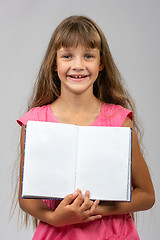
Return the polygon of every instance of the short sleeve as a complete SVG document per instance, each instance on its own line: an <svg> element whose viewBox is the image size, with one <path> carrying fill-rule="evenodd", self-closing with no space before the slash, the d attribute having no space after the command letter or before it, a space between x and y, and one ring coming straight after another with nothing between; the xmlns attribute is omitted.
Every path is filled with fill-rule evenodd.
<svg viewBox="0 0 160 240"><path fill-rule="evenodd" d="M118 127L122 127L125 120L128 116L131 120L133 119L133 115L132 111L128 109L121 106L122 105L109 104L105 103L102 110L101 118L98 120L100 120L100 124L99 125L109 126Z"/></svg>
<svg viewBox="0 0 160 240"><path fill-rule="evenodd" d="M128 116L132 121L133 119L133 112L130 110L119 105L117 111L116 110L115 115L112 120L113 120L114 124L118 126L123 126L123 124Z"/></svg>
<svg viewBox="0 0 160 240"><path fill-rule="evenodd" d="M38 117L37 108L33 108L30 110L21 117L18 119L17 118L17 122L21 127L23 123L25 126L29 120L36 121L38 120Z"/></svg>
<svg viewBox="0 0 160 240"><path fill-rule="evenodd" d="M128 117L132 120L133 120L133 112L132 111L125 108L123 108L124 122L127 116Z"/></svg>
<svg viewBox="0 0 160 240"><path fill-rule="evenodd" d="M53 122L57 122L57 121L54 115L50 106L50 104L46 104L48 105L44 105L40 107L35 107L31 109L21 117L18 120L17 118L17 122L21 127L23 123L25 126L29 120L32 121L36 121Z"/></svg>

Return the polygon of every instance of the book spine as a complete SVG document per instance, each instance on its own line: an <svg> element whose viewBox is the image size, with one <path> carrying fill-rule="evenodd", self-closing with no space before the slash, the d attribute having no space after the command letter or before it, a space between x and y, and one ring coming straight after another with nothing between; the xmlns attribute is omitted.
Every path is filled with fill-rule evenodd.
<svg viewBox="0 0 160 240"><path fill-rule="evenodd" d="M129 145L130 143L129 148L129 156L128 171L128 180L127 195L127 201L130 202L131 202L132 192L132 128L130 128L130 138Z"/></svg>
<svg viewBox="0 0 160 240"><path fill-rule="evenodd" d="M26 141L26 135L27 127L27 123L25 127L25 132L24 145L24 154L23 165L22 178L22 185L21 198L24 198L22 193L23 191L23 185L24 171L24 163L25 155Z"/></svg>
<svg viewBox="0 0 160 240"><path fill-rule="evenodd" d="M131 172L130 177L130 202L132 199L132 137L133 131L131 127L131 159L130 172Z"/></svg>

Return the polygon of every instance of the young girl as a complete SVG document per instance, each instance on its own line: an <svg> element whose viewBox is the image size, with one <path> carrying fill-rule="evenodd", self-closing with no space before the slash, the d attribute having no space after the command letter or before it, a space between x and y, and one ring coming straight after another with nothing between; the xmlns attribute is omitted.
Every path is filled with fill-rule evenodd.
<svg viewBox="0 0 160 240"><path fill-rule="evenodd" d="M55 30L49 44L46 54L39 72L37 84L34 91L33 100L26 114L17 120L22 127L21 138L21 153L20 176L19 203L22 210L40 221L32 240L73 239L93 239L97 240L108 239L118 239L135 240L139 239L131 214L138 211L146 210L152 207L155 201L154 190L148 169L141 153L136 131L137 127L134 115L132 115L133 107L130 96L123 87L121 77L116 67L110 52L105 36L95 22L88 18L83 16L71 16L63 21ZM130 127L133 129L132 162L132 202L127 202L109 203L90 200L90 196L89 189L86 189L85 196L83 197L80 189L73 193L66 196L62 201L50 200L43 201L38 199L21 199L21 189L25 130L25 126L28 120L32 120L92 126L107 126ZM105 181L102 187L105 188Z"/></svg>

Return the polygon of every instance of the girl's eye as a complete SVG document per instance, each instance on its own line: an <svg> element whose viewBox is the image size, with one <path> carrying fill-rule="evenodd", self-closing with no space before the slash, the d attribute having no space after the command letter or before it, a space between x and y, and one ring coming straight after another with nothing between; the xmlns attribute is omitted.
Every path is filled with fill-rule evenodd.
<svg viewBox="0 0 160 240"><path fill-rule="evenodd" d="M88 54L87 55L86 53L85 58L90 59L94 58L93 57L92 55Z"/></svg>
<svg viewBox="0 0 160 240"><path fill-rule="evenodd" d="M63 55L62 58L66 59L70 59L71 57L71 55Z"/></svg>

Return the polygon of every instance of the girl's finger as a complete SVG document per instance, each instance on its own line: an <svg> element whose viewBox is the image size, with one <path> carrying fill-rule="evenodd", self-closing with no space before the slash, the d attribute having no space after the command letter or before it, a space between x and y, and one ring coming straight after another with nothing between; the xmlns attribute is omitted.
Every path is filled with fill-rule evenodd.
<svg viewBox="0 0 160 240"><path fill-rule="evenodd" d="M84 200L83 195L82 197L82 192L79 190L77 191L78 195L74 201L73 204L76 208L77 207L81 206Z"/></svg>
<svg viewBox="0 0 160 240"><path fill-rule="evenodd" d="M75 193L67 195L63 200L64 201L60 202L66 206L73 202L77 197L78 196L78 192L75 192Z"/></svg>
<svg viewBox="0 0 160 240"><path fill-rule="evenodd" d="M97 207L100 201L99 200L95 200L92 205L90 210L92 211L93 210Z"/></svg>
<svg viewBox="0 0 160 240"><path fill-rule="evenodd" d="M93 214L96 207L97 207L100 201L99 200L95 200L90 209L90 213L92 216L92 212Z"/></svg>
<svg viewBox="0 0 160 240"><path fill-rule="evenodd" d="M95 200L92 205L90 209L85 211L84 212L83 214L84 218L87 218L93 215L94 215L94 211L97 206L98 206L99 202L99 200Z"/></svg>
<svg viewBox="0 0 160 240"><path fill-rule="evenodd" d="M85 193L84 201L81 206L81 210L84 211L85 211L91 208L91 207L93 203L90 199L90 193L91 192L87 191Z"/></svg>
<svg viewBox="0 0 160 240"><path fill-rule="evenodd" d="M100 219L103 217L100 215L94 215L96 216L91 216L86 218L84 221L84 222L88 222Z"/></svg>

